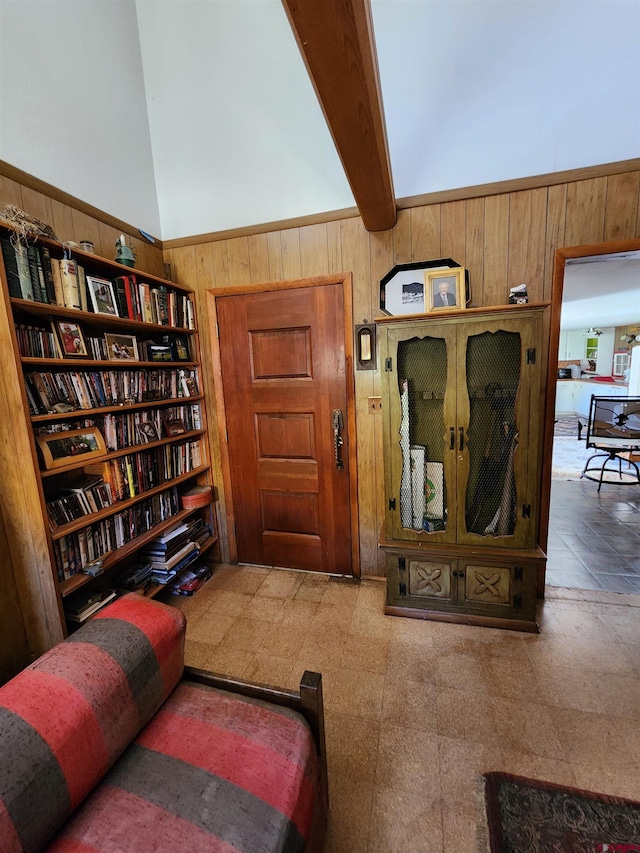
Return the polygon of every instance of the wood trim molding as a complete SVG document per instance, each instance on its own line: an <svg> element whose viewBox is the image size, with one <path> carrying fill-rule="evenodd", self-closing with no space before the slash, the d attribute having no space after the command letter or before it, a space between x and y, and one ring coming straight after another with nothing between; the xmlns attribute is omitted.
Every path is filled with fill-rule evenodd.
<svg viewBox="0 0 640 853"><path fill-rule="evenodd" d="M640 238L625 240L619 240L559 248L555 250L550 323L546 404L544 418L544 431L541 482L541 500L538 541L541 547L546 551L548 536L552 471L552 452L554 430L560 324L565 266L565 260L599 255L621 253L640 250ZM538 576L538 597L542 598L544 594L544 572Z"/></svg>
<svg viewBox="0 0 640 853"><path fill-rule="evenodd" d="M382 231L393 227L397 217L371 13L369 0L325 0L321 4L305 0L282 0L288 18L335 144L365 227L369 231Z"/></svg>
<svg viewBox="0 0 640 853"><path fill-rule="evenodd" d="M502 194L568 183L636 171L640 171L640 158L560 172L462 188L409 197L397 200L397 208L401 209ZM180 248L258 234L280 231L352 218L359 216L357 208L346 208L312 215L254 225L163 241L163 248L167 249Z"/></svg>
<svg viewBox="0 0 640 853"><path fill-rule="evenodd" d="M397 209L406 209L428 205L495 195L539 188L640 170L640 158L596 166L586 167L534 176L430 193L397 199Z"/></svg>
<svg viewBox="0 0 640 853"><path fill-rule="evenodd" d="M10 179L65 205L69 206L120 231L136 237L146 243L140 232L139 228L89 204L66 192L0 159L0 175ZM163 242L153 235L155 241L152 245L158 249L163 250Z"/></svg>

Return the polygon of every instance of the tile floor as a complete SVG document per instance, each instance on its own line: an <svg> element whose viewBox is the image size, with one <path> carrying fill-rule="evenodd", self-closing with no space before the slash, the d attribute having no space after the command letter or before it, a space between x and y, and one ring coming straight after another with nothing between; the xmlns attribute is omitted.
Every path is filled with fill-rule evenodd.
<svg viewBox="0 0 640 853"><path fill-rule="evenodd" d="M304 573L249 567L219 566L210 582L192 599L171 598L187 614L187 662L222 673L281 686L296 687L304 668L321 671L324 685L331 809L325 853L475 853L478 810L476 791L478 773L501 770L640 800L640 596L552 588L540 609L541 634L537 635L384 616L384 583L371 579L359 583Z"/></svg>
<svg viewBox="0 0 640 853"><path fill-rule="evenodd" d="M547 572L547 583L557 586L640 594L640 486L625 486L603 485L599 494L596 483L588 480L568 481L553 479L551 493Z"/></svg>

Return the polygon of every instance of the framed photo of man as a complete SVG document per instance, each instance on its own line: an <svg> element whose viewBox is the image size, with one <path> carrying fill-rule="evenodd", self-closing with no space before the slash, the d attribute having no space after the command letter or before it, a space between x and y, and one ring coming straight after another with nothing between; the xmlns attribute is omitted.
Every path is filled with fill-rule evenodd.
<svg viewBox="0 0 640 853"><path fill-rule="evenodd" d="M466 303L465 286L465 271L463 267L432 271L425 271L425 306L426 312L453 310L465 308Z"/></svg>

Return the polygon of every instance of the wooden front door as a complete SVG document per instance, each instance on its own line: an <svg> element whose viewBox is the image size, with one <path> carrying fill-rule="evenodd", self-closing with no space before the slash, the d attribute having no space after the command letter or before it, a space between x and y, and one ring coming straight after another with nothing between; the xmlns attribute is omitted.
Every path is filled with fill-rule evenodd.
<svg viewBox="0 0 640 853"><path fill-rule="evenodd" d="M352 575L351 495L347 400L347 364L345 348L345 293L343 281L315 286L303 286L219 296L214 291L218 328L219 348L227 432L227 447L238 562Z"/></svg>

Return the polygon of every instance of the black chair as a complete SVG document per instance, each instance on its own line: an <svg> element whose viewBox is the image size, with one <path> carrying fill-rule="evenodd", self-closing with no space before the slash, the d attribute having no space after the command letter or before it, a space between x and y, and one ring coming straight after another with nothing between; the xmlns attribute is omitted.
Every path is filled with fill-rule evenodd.
<svg viewBox="0 0 640 853"><path fill-rule="evenodd" d="M586 447L595 449L596 453L589 457L580 476L598 482L598 493L602 484L631 485L640 485L640 469L630 456L635 452L640 452L640 397L599 397L592 394L588 421ZM623 461L627 467L623 472Z"/></svg>

